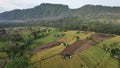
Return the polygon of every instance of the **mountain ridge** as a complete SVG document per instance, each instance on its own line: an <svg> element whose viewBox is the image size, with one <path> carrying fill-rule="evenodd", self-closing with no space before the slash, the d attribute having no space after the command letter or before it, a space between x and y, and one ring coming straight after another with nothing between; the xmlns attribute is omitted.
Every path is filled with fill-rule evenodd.
<svg viewBox="0 0 120 68"><path fill-rule="evenodd" d="M44 3L42 4L37 6L33 8L25 9L20 10L22 9L16 9L14 10L1 13L0 14L0 20L9 20L7 21L12 20L29 20L33 19L32 20L36 19L40 19L45 18L43 19L50 17L57 17L55 18L60 17L75 16L81 16L85 17L90 16L94 18L98 17L101 18L102 18L102 16L106 18L113 16L112 18L120 18L119 16L120 14L120 7L113 7L107 6L97 5L93 5L87 4L89 5L84 5L84 6L80 8L74 9L69 8L68 5L56 4Z"/></svg>

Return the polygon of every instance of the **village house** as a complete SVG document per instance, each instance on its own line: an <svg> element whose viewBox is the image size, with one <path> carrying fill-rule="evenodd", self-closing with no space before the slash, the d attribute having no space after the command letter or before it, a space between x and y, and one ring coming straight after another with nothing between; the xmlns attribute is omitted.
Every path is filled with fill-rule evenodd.
<svg viewBox="0 0 120 68"><path fill-rule="evenodd" d="M62 55L64 59L68 59L69 57L69 60L72 56L69 54L64 53L63 55L62 53Z"/></svg>

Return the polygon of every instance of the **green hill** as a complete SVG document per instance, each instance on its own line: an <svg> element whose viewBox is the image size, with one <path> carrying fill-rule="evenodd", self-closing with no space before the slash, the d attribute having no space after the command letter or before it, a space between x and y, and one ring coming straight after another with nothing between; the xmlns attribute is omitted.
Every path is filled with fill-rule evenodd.
<svg viewBox="0 0 120 68"><path fill-rule="evenodd" d="M107 19L105 18L109 19L107 18L114 19L120 19L120 7L111 7L107 6L95 5L86 5L80 8L76 9L71 9L66 5L58 4L54 4L44 3L42 4L37 6L33 8L27 9L16 9L12 11L10 11L4 12L0 14L0 20L4 21L9 20L27 20L42 19L55 18L53 19L60 18L70 16L76 16L81 17L81 16L85 18L87 17L88 18L93 18L102 19L100 18L104 19L102 18Z"/></svg>
<svg viewBox="0 0 120 68"><path fill-rule="evenodd" d="M34 19L38 19L48 17L58 17L56 16L67 14L65 13L69 12L70 9L69 9L67 5L56 4L52 4L44 3L40 5L33 8L20 10L21 9L16 9L12 11L6 12L0 14L0 19L3 20L21 20Z"/></svg>

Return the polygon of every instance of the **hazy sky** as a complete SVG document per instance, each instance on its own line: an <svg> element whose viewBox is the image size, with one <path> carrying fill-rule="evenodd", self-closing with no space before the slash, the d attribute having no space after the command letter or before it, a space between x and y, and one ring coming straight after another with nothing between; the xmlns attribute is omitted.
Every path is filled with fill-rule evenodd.
<svg viewBox="0 0 120 68"><path fill-rule="evenodd" d="M9 11L15 9L20 9L31 8L41 4L42 3L48 3L59 4L63 4L67 5L71 8L78 8L84 5L89 4L98 5L113 6L120 6L120 0L0 0L0 12Z"/></svg>

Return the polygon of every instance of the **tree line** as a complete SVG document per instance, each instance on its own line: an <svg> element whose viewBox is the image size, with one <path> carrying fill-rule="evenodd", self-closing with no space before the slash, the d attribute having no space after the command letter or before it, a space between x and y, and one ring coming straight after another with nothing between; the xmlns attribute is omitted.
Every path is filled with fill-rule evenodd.
<svg viewBox="0 0 120 68"><path fill-rule="evenodd" d="M53 27L58 28L64 30L77 30L88 31L92 31L100 33L104 33L113 34L120 35L120 24L113 23L109 22L103 22L96 20L95 21L89 20L85 19L87 20L83 19L81 19L77 17L64 17L66 18L62 18L57 20L48 21L44 20L40 21L42 20L32 21L28 21L23 23L17 22L11 22L3 23L5 24L0 23L0 27L2 28L9 27L17 27L21 26L19 27L30 26L36 26L49 27Z"/></svg>

